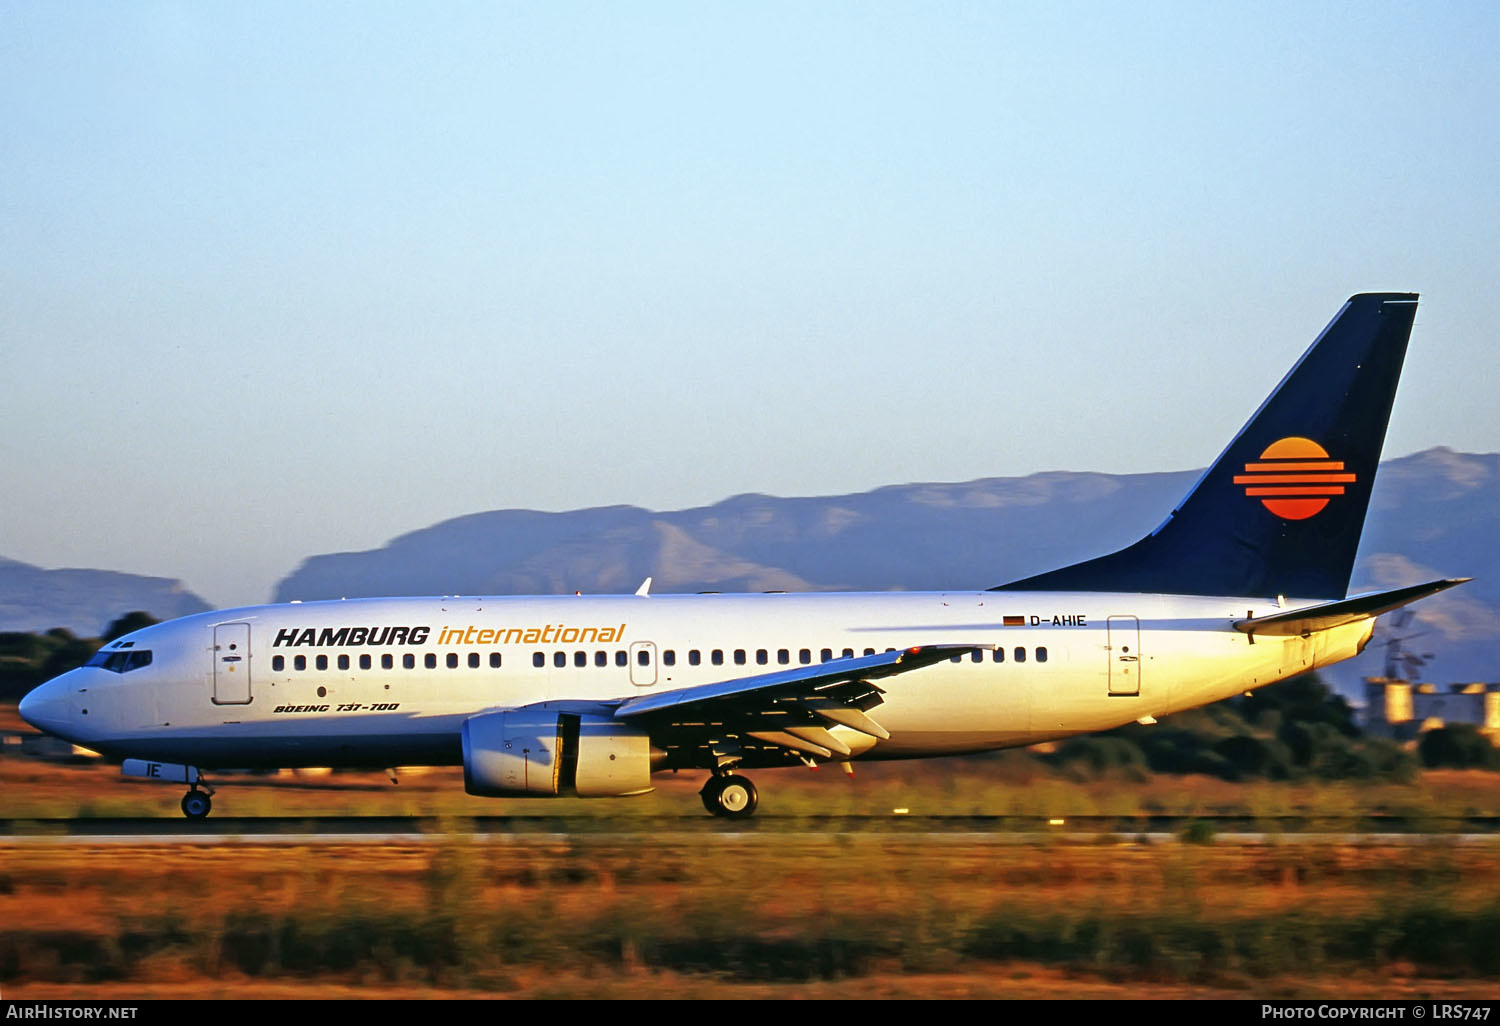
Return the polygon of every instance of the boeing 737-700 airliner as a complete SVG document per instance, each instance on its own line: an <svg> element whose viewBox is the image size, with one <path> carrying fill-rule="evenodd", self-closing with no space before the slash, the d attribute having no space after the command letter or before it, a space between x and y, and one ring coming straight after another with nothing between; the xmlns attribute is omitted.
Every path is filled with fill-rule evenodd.
<svg viewBox="0 0 1500 1026"><path fill-rule="evenodd" d="M395 598L277 604L210 612L148 627L106 644L87 665L47 682L24 697L19 712L37 728L124 761L124 771L188 784L182 811L195 819L211 809L204 771L233 768L462 765L468 792L488 796L625 796L650 791L655 770L706 770L703 805L718 816L742 817L755 811L758 793L741 771L761 767L952 755L1022 745L1161 718L1351 657L1364 648L1379 614L1462 582L1453 579L1345 597L1416 307L1414 294L1353 296L1195 486L1152 533L1119 552L980 592L828 594L662 595L599 596Z"/></svg>

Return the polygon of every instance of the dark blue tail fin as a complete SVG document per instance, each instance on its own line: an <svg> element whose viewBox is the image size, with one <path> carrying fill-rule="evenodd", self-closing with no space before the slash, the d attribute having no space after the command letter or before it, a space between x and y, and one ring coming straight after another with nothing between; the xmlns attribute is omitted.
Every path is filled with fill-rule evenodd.
<svg viewBox="0 0 1500 1026"><path fill-rule="evenodd" d="M1417 294L1364 294L1353 296L1170 516L1148 536L1118 552L1004 585L992 590L1041 590L1319 598L1345 597L1417 303Z"/></svg>

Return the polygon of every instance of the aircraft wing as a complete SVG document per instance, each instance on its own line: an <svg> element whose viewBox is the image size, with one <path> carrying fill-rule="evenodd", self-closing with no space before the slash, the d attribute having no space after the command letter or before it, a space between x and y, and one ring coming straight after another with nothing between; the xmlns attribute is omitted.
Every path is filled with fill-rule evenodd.
<svg viewBox="0 0 1500 1026"><path fill-rule="evenodd" d="M752 738L762 744L822 758L850 754L850 748L827 730L838 724L882 740L891 735L866 713L881 703L883 691L872 681L922 668L979 648L990 649L990 644L930 644L667 691L626 700L614 711L616 719L635 719L677 728L675 732L701 734L707 744L727 751L735 747L735 738Z"/></svg>
<svg viewBox="0 0 1500 1026"><path fill-rule="evenodd" d="M1236 621L1235 629L1248 634L1277 635L1295 635L1332 628L1384 613L1466 582L1472 578L1445 579L1388 591L1372 593L1286 612Z"/></svg>

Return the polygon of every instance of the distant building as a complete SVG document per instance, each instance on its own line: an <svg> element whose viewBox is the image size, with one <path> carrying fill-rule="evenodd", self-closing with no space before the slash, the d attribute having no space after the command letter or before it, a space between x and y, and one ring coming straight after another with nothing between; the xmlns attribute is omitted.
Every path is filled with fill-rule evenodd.
<svg viewBox="0 0 1500 1026"><path fill-rule="evenodd" d="M1431 683L1417 683L1386 677L1366 678L1366 700L1363 726L1367 733L1403 741L1415 740L1422 732L1457 723L1467 723L1477 727L1495 744L1500 747L1500 683L1478 683L1452 684L1445 689Z"/></svg>

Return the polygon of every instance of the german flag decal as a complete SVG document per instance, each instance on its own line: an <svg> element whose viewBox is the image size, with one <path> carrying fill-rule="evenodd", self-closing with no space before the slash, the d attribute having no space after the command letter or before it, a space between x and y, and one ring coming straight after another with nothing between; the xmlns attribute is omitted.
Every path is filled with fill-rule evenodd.
<svg viewBox="0 0 1500 1026"><path fill-rule="evenodd" d="M1287 520L1306 520L1322 511L1328 504L1331 496L1344 495L1345 485L1356 482L1356 475L1345 471L1345 463L1328 459L1329 454L1317 443L1307 438L1293 436L1278 440L1263 451L1259 461L1246 463L1243 474L1233 477L1233 483L1245 486L1246 496L1259 498L1270 513Z"/></svg>

